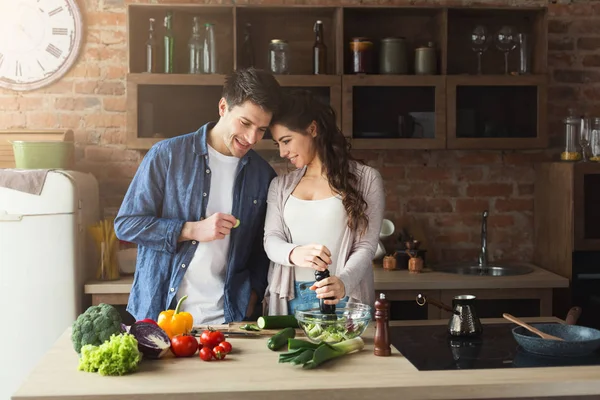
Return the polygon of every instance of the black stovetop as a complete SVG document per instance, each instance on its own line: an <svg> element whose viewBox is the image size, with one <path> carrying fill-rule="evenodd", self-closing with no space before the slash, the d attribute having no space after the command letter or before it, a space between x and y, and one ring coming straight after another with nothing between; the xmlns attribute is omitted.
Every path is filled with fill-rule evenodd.
<svg viewBox="0 0 600 400"><path fill-rule="evenodd" d="M448 335L446 325L395 327L389 327L391 344L419 370L424 371L464 369L490 369L524 367L539 367L593 365L600 365L600 354L596 353L583 357L553 357L537 355L524 351L513 338L511 330L516 325L510 324L488 324L483 326L483 334L478 338L459 338Z"/></svg>

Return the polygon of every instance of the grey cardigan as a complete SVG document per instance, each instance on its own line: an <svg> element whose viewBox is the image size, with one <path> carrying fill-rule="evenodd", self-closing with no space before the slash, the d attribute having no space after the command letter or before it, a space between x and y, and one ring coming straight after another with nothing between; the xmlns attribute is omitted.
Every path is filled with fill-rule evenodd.
<svg viewBox="0 0 600 400"><path fill-rule="evenodd" d="M385 204L385 197L383 183L380 173L374 168L352 161L351 167L358 177L359 188L367 204L368 230L361 236L358 232L346 227L340 247L340 253L337 258L336 273L345 286L346 294L352 300L373 306L375 294L372 261L377 248ZM291 234L284 221L283 212L285 203L305 173L305 167L282 176L275 177L270 184L267 202L267 210L265 224L264 248L271 261L268 276L268 284L263 305L263 315L283 315L288 313L287 302L294 298L294 269L289 261L289 255L297 245L291 243Z"/></svg>

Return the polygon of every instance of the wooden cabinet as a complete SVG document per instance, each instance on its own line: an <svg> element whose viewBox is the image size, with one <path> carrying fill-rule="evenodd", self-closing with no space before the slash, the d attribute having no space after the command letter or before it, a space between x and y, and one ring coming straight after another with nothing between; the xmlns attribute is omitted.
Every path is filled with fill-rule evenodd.
<svg viewBox="0 0 600 400"><path fill-rule="evenodd" d="M275 75L285 90L301 87L313 91L331 104L338 114L338 123L356 149L503 149L542 148L547 146L546 119L546 86L547 9L542 7L476 8L353 5L349 6L259 5L203 5L199 4L169 5L131 4L128 8L129 51L128 100L128 147L145 150L160 140L193 131L206 122L217 118L217 104L225 74L239 66L245 29L250 24L256 67L268 69L268 46L271 39L287 40L291 51L290 75ZM492 38L482 58L483 75L477 75L477 56L471 47L470 39L473 28L479 24L485 24L491 37L505 24L530 37L531 73L526 75L504 74L504 54L496 49ZM187 42L191 34L194 16L202 23L214 23L218 53L217 74L187 75ZM148 34L149 17L155 19L159 60L163 60L162 23L167 11L172 11L175 37L175 74L143 73L145 64L145 44ZM405 38L407 71L402 75L379 75L381 40L390 37ZM318 19L324 23L324 40L328 50L326 75L312 75L313 26ZM349 43L356 37L366 38L373 43L369 74L352 74L353 57ZM436 49L436 73L432 75L415 75L415 49L430 44ZM509 70L518 70L518 46L509 55ZM267 137L258 145L258 149L274 149L271 139ZM159 62L159 72L164 66Z"/></svg>
<svg viewBox="0 0 600 400"><path fill-rule="evenodd" d="M537 164L536 171L534 205L535 213L534 262L548 270L567 278L572 279L574 253L579 252L600 251L600 163L588 162L550 162Z"/></svg>

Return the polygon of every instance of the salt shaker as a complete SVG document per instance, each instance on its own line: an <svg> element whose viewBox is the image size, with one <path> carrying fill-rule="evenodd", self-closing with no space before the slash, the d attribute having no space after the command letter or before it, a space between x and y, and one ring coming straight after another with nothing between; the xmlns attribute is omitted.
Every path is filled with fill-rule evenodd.
<svg viewBox="0 0 600 400"><path fill-rule="evenodd" d="M391 356L391 350L389 338L389 312L390 304L385 298L385 294L381 293L379 298L375 302L375 308L376 330L374 340L374 354L377 356Z"/></svg>
<svg viewBox="0 0 600 400"><path fill-rule="evenodd" d="M336 306L333 304L325 304L324 301L327 300L331 300L334 298L328 298L326 299L323 298L319 299L320 309L320 310L322 314L335 314ZM318 281L330 277L330 273L328 269L327 269L323 271L315 271L315 280Z"/></svg>

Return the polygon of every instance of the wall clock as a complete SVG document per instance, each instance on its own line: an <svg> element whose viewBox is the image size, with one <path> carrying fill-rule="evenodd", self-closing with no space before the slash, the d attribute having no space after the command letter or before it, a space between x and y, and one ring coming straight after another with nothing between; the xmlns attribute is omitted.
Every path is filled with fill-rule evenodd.
<svg viewBox="0 0 600 400"><path fill-rule="evenodd" d="M82 43L82 19L80 11L75 0L0 0L0 87L21 91L37 89L49 85L62 77L76 61Z"/></svg>

